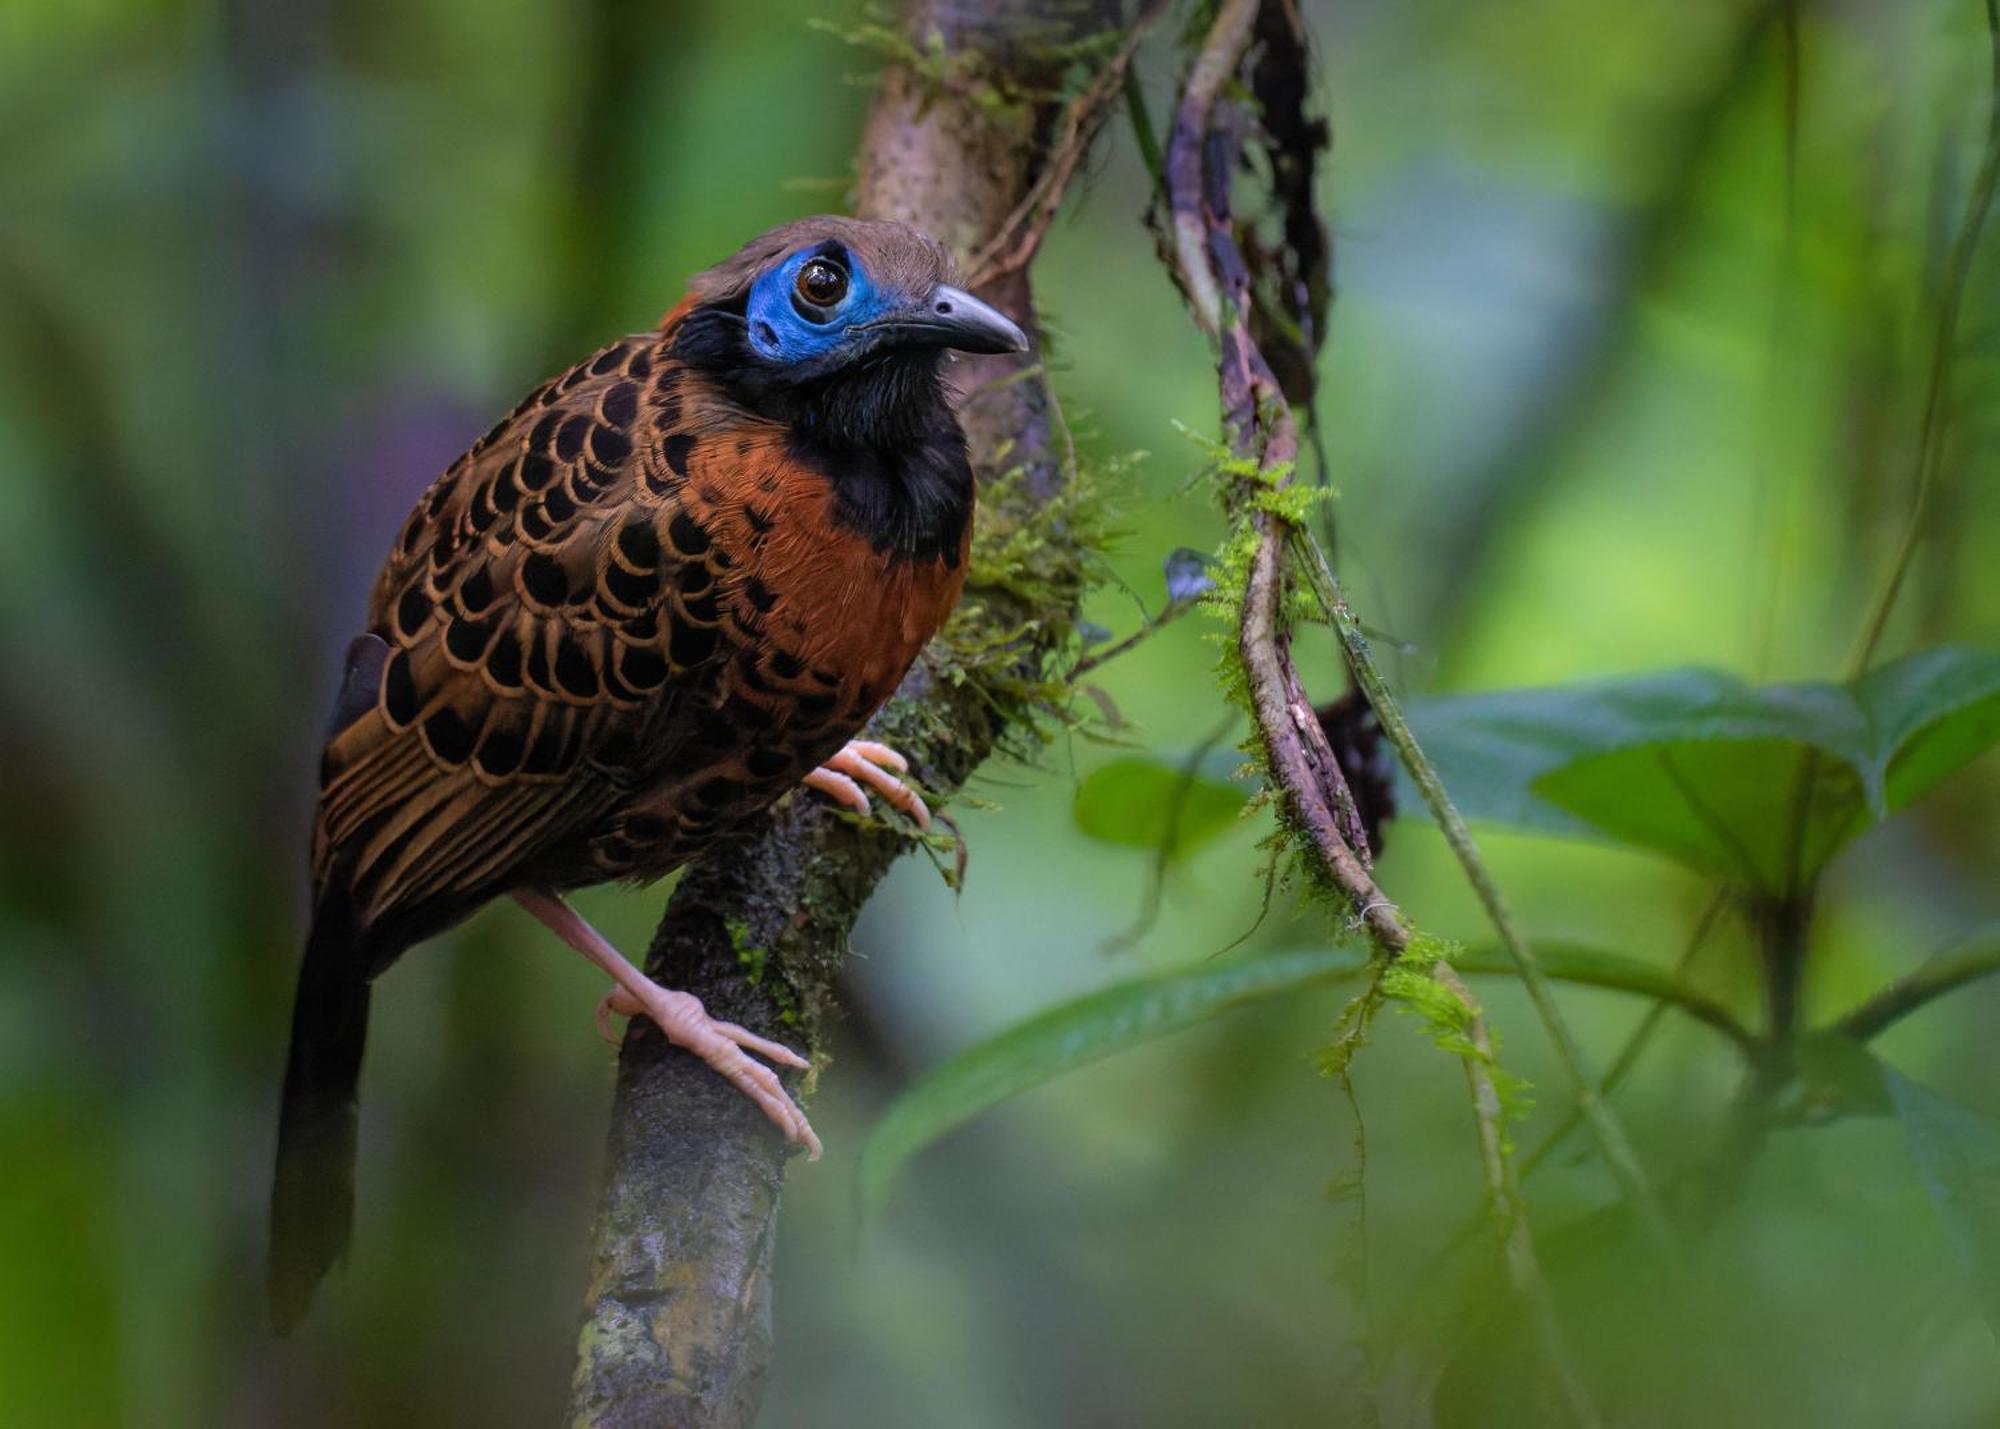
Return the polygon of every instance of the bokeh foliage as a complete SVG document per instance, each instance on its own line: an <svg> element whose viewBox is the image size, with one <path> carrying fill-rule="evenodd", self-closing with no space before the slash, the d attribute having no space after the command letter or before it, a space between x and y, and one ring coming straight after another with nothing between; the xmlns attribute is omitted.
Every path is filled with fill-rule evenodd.
<svg viewBox="0 0 2000 1429"><path fill-rule="evenodd" d="M653 322L688 274L772 222L839 202L871 60L805 23L824 6L656 3L8 0L0 14L0 716L0 1423L546 1423L562 1403L612 1062L588 1028L594 981L508 909L491 911L384 981L365 1092L361 1227L348 1272L297 1343L271 1342L257 1312L261 1217L318 725L369 574L415 492L520 392L603 336ZM1309 6L1336 138L1326 182L1339 288L1320 401L1345 581L1414 705L1448 712L1502 691L1705 666L1735 690L1837 679L1902 532L1944 256L1976 161L1989 80L1983 15L1964 0L1602 5L1592 0L1319 0ZM1478 1255L1435 1259L1478 1195L1458 1074L1394 1019L1355 1069L1368 1172L1358 1201L1352 1111L1313 1067L1344 994L1324 979L1043 1087L926 1153L857 1246L855 1159L884 1102L946 1056L1071 997L1156 974L1199 981L1214 951L1331 960L1323 917L1265 895L1255 825L1221 816L1167 868L1158 919L1129 943L1154 860L1079 829L1072 803L1099 768L1209 742L1220 719L1208 627L1189 617L1096 672L1128 749L1076 737L982 781L963 896L911 861L856 933L847 1028L814 1110L831 1155L793 1177L780 1256L773 1424L1335 1423L1356 1404L1368 1345L1386 1419L1434 1397L1443 1423L1532 1422L1524 1345ZM1702 1247L1697 1323L1666 1316L1593 1160L1560 1153L1528 1186L1556 1292L1606 1404L1668 1422L1976 1424L2000 1415L2000 1371L1960 1251L1991 1257L1990 1232L1939 1218L1926 1183L1991 1179L1957 1133L2000 1108L1985 1038L2000 992L1977 986L1884 1034L1881 1074L1831 1057L1819 1125L1778 1132ZM1070 419L1086 458L1153 452L1129 482L1118 576L1088 613L1120 635L1167 599L1161 557L1221 537L1176 421L1206 428L1213 373L1136 220L1147 190L1128 135L1114 133L1080 211L1059 225L1037 270ZM1805 999L1818 1024L2000 912L2000 774L1989 755L1840 849L1821 877ZM2000 638L2000 274L1982 253L1967 292L1939 495L1886 654ZM1495 871L1537 937L1671 969L1709 902L1711 878L1644 850L1484 829ZM1656 1177L1702 1176L1723 1137L1739 1063L1713 1031L1674 1014L1619 1099ZM1380 879L1434 931L1477 945L1483 927L1437 836L1408 816L1392 825ZM1567 1111L1533 1018L1506 982L1482 979L1511 1066L1537 1088L1527 1146ZM1725 915L1687 973L1705 997L1755 1007L1752 928ZM1644 1010L1631 997L1564 987L1565 1005L1602 1064ZM636 946L663 895L604 891L585 903L607 933ZM1315 691L1339 688L1332 640L1300 653ZM1615 817L1613 800L1540 790L1566 816ZM1141 61L1157 102L1175 62L1163 41Z"/></svg>

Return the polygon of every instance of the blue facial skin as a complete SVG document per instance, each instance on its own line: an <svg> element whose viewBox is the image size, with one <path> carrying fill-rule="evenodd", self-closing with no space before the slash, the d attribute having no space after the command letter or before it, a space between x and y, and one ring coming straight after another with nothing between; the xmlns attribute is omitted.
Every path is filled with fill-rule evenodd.
<svg viewBox="0 0 2000 1429"><path fill-rule="evenodd" d="M759 356L776 365L791 366L814 364L839 352L856 326L876 320L900 305L897 298L880 293L851 253L837 246L819 245L794 254L753 283L745 309L748 343ZM795 298L795 285L800 268L818 256L843 266L849 276L848 291L840 303L824 311L803 308Z"/></svg>

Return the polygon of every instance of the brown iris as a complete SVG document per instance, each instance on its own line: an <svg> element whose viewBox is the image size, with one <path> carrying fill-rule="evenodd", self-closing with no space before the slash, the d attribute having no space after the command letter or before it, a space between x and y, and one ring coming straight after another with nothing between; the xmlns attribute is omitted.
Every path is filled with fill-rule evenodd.
<svg viewBox="0 0 2000 1429"><path fill-rule="evenodd" d="M848 275L839 265L825 258L815 258L804 264L799 271L796 281L796 292L805 302L819 308L829 308L838 304L846 294L848 286Z"/></svg>

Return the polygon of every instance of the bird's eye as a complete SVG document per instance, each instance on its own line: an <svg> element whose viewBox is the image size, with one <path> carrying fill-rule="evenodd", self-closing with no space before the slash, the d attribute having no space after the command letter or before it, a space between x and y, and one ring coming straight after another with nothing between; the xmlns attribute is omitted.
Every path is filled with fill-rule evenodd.
<svg viewBox="0 0 2000 1429"><path fill-rule="evenodd" d="M795 285L797 294L803 302L817 308L827 309L838 305L847 294L849 282L847 273L839 264L825 257L810 259L800 268Z"/></svg>

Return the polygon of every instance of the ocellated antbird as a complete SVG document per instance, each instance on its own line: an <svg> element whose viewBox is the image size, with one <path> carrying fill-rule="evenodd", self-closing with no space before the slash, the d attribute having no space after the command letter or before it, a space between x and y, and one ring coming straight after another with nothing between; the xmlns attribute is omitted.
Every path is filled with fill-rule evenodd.
<svg viewBox="0 0 2000 1429"><path fill-rule="evenodd" d="M938 242L898 224L820 216L775 228L700 276L656 330L614 342L534 392L444 472L411 513L372 591L367 633L354 640L323 759L311 861L314 908L295 1000L274 1178L268 1288L274 1324L288 1330L351 1235L357 1092L372 980L409 947L509 895L614 979L600 1012L645 1017L751 1097L787 1136L818 1155L819 1141L773 1071L746 1053L798 1068L805 1060L651 981L565 904L564 891L611 880L655 880L704 853L802 782L866 811L865 784L922 823L929 819L894 750L854 739L947 616L963 585L975 486L940 371L944 352L1023 352L1028 338L1001 312L949 283L949 257Z"/></svg>

